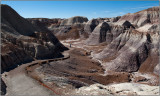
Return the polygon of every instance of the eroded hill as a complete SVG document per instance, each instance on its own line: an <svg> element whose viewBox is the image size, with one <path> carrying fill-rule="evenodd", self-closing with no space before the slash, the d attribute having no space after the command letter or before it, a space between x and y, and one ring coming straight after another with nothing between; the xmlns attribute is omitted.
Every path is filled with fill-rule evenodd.
<svg viewBox="0 0 160 96"><path fill-rule="evenodd" d="M29 21L22 17L15 11L10 7L7 5L2 5L1 7L1 11L2 15L1 18L2 22L1 23L1 37L2 43L1 48L2 52L1 56L2 72L7 70L12 67L17 65L20 64L32 61L35 59L42 59L58 57L62 56L61 53L63 51L66 49L59 41L48 29L43 26L42 27L33 25Z"/></svg>
<svg viewBox="0 0 160 96"><path fill-rule="evenodd" d="M139 95L143 93L154 95L157 94L158 87L159 81L158 82L159 68L159 7L155 7L151 8L135 13L130 13L125 15L112 18L97 18L89 20L85 17L77 16L66 19L54 18L56 19L40 18L28 18L26 19L22 17L15 11L7 5L2 5L1 8L2 12L1 21L1 27L2 43L1 48L2 72L7 71L9 72L10 76L13 80L17 80L17 78L12 78L12 75L21 70L22 74L18 74L26 79L25 75L30 76L26 78L33 83L29 78L31 77L38 81L42 84L47 84L44 86L49 86L48 90L53 89L61 92L61 94L66 95L75 94L81 95L82 92L84 96L85 94L93 95L107 94L122 95ZM67 53L71 55L64 61L62 51L69 49L70 49ZM14 68L23 63L27 63L25 66L19 67L14 72ZM7 81L1 83L3 83L4 90L5 89L8 84L5 84ZM26 65L32 61L38 62L32 64ZM122 86L124 84L130 88L127 89ZM139 86L135 92L135 86ZM12 79L10 79L5 75L8 81ZM20 81L24 81L21 77ZM5 94L5 90L1 93ZM37 88L37 85L32 84ZM46 60L44 63L42 59ZM30 65L32 67L25 67ZM12 82L8 82L12 85L11 83L16 83ZM149 89L146 89L143 87L147 87ZM16 91L12 89L13 93ZM60 58L58 59L52 59L54 58ZM28 70L25 68L31 68ZM121 83L123 82L129 82L127 83ZM9 70L13 69L11 72ZM148 90L151 91L147 93ZM68 48L64 47L67 46ZM147 84L149 85L142 85Z"/></svg>

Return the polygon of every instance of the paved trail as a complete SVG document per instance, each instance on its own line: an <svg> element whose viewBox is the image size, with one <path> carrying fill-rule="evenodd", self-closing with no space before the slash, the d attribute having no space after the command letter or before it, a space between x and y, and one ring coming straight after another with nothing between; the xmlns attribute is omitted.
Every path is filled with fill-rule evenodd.
<svg viewBox="0 0 160 96"><path fill-rule="evenodd" d="M2 74L2 78L6 84L7 86L7 91L6 95L8 96L13 95L15 96L20 95L29 95L27 96L31 95L42 96L55 95L55 93L39 84L39 82L34 79L30 78L32 77L27 76L25 68L30 65L39 61L40 60L37 60L30 63L24 64L23 64L16 68L8 72ZM65 57L69 55L68 52L65 52L63 53Z"/></svg>
<svg viewBox="0 0 160 96"><path fill-rule="evenodd" d="M27 74L25 72L25 67L31 64L29 62L28 64L24 64L18 67L13 70L9 71L8 73L4 73L3 76L3 78L7 86L7 91L6 95L10 95L8 96L13 95L15 96L20 95L42 95L44 96L49 95L53 95L53 92L52 92L39 84L37 81L27 76ZM6 78L4 75L7 74Z"/></svg>

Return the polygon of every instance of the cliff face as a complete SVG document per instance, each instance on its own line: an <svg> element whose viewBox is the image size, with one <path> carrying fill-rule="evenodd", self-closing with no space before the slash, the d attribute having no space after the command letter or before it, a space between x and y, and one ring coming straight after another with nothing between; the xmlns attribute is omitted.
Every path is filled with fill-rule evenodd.
<svg viewBox="0 0 160 96"><path fill-rule="evenodd" d="M59 41L47 28L39 26L39 25L43 25L42 23L36 22L36 24L32 24L27 20L22 17L17 13L10 7L6 5L1 5L1 15L2 13L1 20L2 20L1 24L2 32L1 31L2 39L2 46L1 44L2 52L1 56L2 62L2 72L7 70L11 68L20 64L32 61L35 57L35 59L39 59L52 58L62 56L60 52L66 49Z"/></svg>
<svg viewBox="0 0 160 96"><path fill-rule="evenodd" d="M159 67L156 66L160 63L158 62L159 54L158 56L159 44L159 27L158 23L159 13L159 9L158 7L154 7L139 12L122 16L117 22L113 22L113 23L108 22L109 26L108 26L104 28L99 27L102 25L100 24L94 29L92 33L89 37L86 42L86 44L91 45L97 45L101 43L100 40L103 39L103 42L107 42L107 45L105 49L101 52L92 56L95 58L102 60L103 64L106 69L106 71L115 71L122 72L120 71L132 72L136 71L145 72L155 72L157 75ZM102 35L100 30L103 30L101 29L106 30L102 33L106 33ZM96 28L100 28L98 31ZM111 29L108 32L107 29ZM118 30L116 32L115 28L116 29ZM92 42L96 42L97 43L92 43Z"/></svg>

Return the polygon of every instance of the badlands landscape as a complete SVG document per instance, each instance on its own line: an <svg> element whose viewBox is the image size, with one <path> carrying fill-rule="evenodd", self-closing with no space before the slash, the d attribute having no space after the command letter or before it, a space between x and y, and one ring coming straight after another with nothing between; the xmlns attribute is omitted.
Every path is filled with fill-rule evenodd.
<svg viewBox="0 0 160 96"><path fill-rule="evenodd" d="M95 18L90 20L86 17L81 16L77 16L65 19L57 18L52 19L44 18L24 18L8 5L1 4L1 78L1 95L40 95L44 96L53 95L159 95L159 35L160 37L159 31L160 27L159 22L159 7L153 7L134 13L129 13L124 15L111 18Z"/></svg>

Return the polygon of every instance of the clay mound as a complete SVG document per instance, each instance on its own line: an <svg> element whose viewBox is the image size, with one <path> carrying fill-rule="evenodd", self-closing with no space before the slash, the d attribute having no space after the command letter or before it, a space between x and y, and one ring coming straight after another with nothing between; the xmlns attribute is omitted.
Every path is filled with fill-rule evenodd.
<svg viewBox="0 0 160 96"><path fill-rule="evenodd" d="M125 26L123 27L127 28L133 27L134 29L134 27L129 21L125 20L117 23L114 23L121 26Z"/></svg>
<svg viewBox="0 0 160 96"><path fill-rule="evenodd" d="M131 24L127 21L123 22L122 21L120 25L120 22L119 25L107 22L102 22L107 26L100 27L102 23L99 24L93 31L89 37L86 41L86 44L89 45L97 45L103 42L107 42L105 43L110 44L112 41L113 40L126 30L126 29L132 27L133 29L133 25Z"/></svg>
<svg viewBox="0 0 160 96"><path fill-rule="evenodd" d="M156 19L159 18L158 12L156 12L160 9L156 7L154 7L139 12L122 16L117 22L113 23L109 23L110 27L110 32L112 35L104 35L105 39L107 40L103 42L108 42L106 48L101 52L92 56L95 58L100 59L103 63L104 67L106 68L106 72L109 71L128 72L133 72L138 71L146 73L147 72L156 73L157 75L158 71L158 67L155 67L158 65L158 61L159 55L158 57L158 52L159 32L159 26L157 23ZM94 43L97 44L102 42L97 42L99 40L94 38L98 37L102 37L98 34L102 34L100 32L96 34L95 35L93 30L88 40L92 42L96 42L98 43ZM149 22L140 22L144 20L149 20ZM116 31L112 29L117 29L115 28L119 29L120 30ZM155 20L152 18L155 17ZM113 35L117 34L116 36ZM106 39L109 38L111 39Z"/></svg>
<svg viewBox="0 0 160 96"><path fill-rule="evenodd" d="M57 18L52 19L44 18L28 18L26 19L32 23L32 24L37 25L35 24L40 23L42 24L37 26L44 27L44 26L51 31L53 30L53 28L59 27L61 22L63 19Z"/></svg>
<svg viewBox="0 0 160 96"><path fill-rule="evenodd" d="M89 35L83 32L85 23L89 20L85 17L79 16L74 16L76 17L72 17L68 19L54 19L38 18L28 18L29 21L34 25L35 25L36 29L44 30L44 31L48 30L54 34L59 40L72 39L77 39L82 37L82 38L86 37L85 38Z"/></svg>
<svg viewBox="0 0 160 96"><path fill-rule="evenodd" d="M55 34L58 39L60 40L73 39L79 39L80 37L80 32L81 28L75 27L66 27L64 28L65 27L61 28L59 32Z"/></svg>
<svg viewBox="0 0 160 96"><path fill-rule="evenodd" d="M14 68L23 63L31 62L33 59L33 57L32 57L25 52L26 51L21 48L17 46L12 44L12 43L3 42L2 46L1 47L2 52L1 57L1 61L2 59L1 64L1 70L2 72L10 70Z"/></svg>
<svg viewBox="0 0 160 96"><path fill-rule="evenodd" d="M120 16L116 16L118 17L114 17L110 19L110 22L116 22L122 17Z"/></svg>
<svg viewBox="0 0 160 96"><path fill-rule="evenodd" d="M86 42L87 45L95 45L106 41L106 36L108 32L109 34L110 28L110 27L108 23L104 22L102 23L100 23L94 30Z"/></svg>
<svg viewBox="0 0 160 96"><path fill-rule="evenodd" d="M95 56L95 57L104 61L104 64L103 64L106 69L106 70L115 71L129 72L138 71L138 70L142 72L153 72L153 71L155 67L158 63L158 50L158 42L155 41L158 40L159 35L157 34L146 34L139 32L138 32L133 29L129 29L131 30L128 30L124 33L122 33L107 46L103 51L96 55ZM153 42L155 43L152 43Z"/></svg>
<svg viewBox="0 0 160 96"><path fill-rule="evenodd" d="M145 25L136 29L136 30L140 32L153 33L159 33L159 28L160 28L159 24L152 24L148 23L150 24L145 24Z"/></svg>
<svg viewBox="0 0 160 96"><path fill-rule="evenodd" d="M73 17L66 19L61 22L60 26L70 26L76 24L83 24L87 22L88 20L86 17L76 16L74 17Z"/></svg>
<svg viewBox="0 0 160 96"><path fill-rule="evenodd" d="M88 21L85 26L84 29L85 32L91 34L89 33L93 33L92 32L99 23L99 20L97 19L93 19L89 21Z"/></svg>
<svg viewBox="0 0 160 96"><path fill-rule="evenodd" d="M125 15L121 17L118 21L119 22L126 20L132 23L133 24L138 26L139 27L144 25L148 23L153 23L151 24L155 23L159 23L159 7L151 7L153 8L149 8L145 10L137 12L138 13L131 13L133 14L130 13Z"/></svg>
<svg viewBox="0 0 160 96"><path fill-rule="evenodd" d="M1 39L3 43L2 46L2 53L4 54L1 54L2 60L2 71L5 71L10 69L11 67L16 66L19 64L20 64L32 61L35 57L35 59L40 59L53 58L62 56L61 52L67 49L67 48L63 46L55 36L46 28L42 22L35 22L32 24L27 20L22 17L17 13L10 7L7 5L2 5L2 18L1 16L2 23L1 21L2 34L1 32L2 39Z"/></svg>
<svg viewBox="0 0 160 96"><path fill-rule="evenodd" d="M36 30L32 25L32 24L19 15L17 12L7 5L2 4L1 9L1 14L2 12L1 16L2 20L3 23L8 25L9 23L9 26L13 28L14 29L20 33L18 34L24 35L28 35L26 36L33 35L35 30ZM4 21L6 22L3 22Z"/></svg>
<svg viewBox="0 0 160 96"><path fill-rule="evenodd" d="M97 25L103 22L111 23L116 22L120 19L120 16L116 16L118 17L108 18L100 18L92 19L87 22L84 27L84 32L90 34L91 34L96 27L97 26L99 26Z"/></svg>

